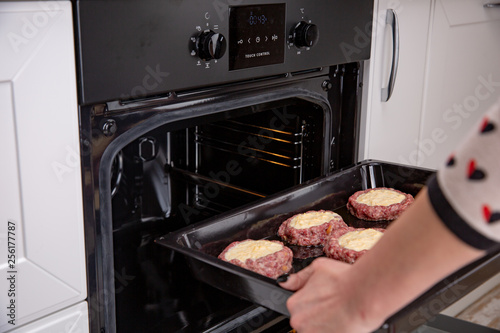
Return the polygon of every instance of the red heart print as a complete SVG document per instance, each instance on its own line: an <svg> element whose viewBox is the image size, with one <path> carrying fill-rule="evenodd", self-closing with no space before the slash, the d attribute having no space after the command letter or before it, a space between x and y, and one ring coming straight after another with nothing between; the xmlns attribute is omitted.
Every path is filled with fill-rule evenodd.
<svg viewBox="0 0 500 333"><path fill-rule="evenodd" d="M486 222L489 223L500 221L500 212L492 212L490 207L487 205L483 205L482 210L483 208L483 216Z"/></svg>
<svg viewBox="0 0 500 333"><path fill-rule="evenodd" d="M477 169L476 162L473 158L469 161L468 174L469 175L467 175L470 180L480 180L485 178L486 176L485 172L478 168Z"/></svg>
<svg viewBox="0 0 500 333"><path fill-rule="evenodd" d="M488 117L484 117L483 121L481 125L481 134L483 134L494 130L495 129L495 125L491 122L489 121Z"/></svg>

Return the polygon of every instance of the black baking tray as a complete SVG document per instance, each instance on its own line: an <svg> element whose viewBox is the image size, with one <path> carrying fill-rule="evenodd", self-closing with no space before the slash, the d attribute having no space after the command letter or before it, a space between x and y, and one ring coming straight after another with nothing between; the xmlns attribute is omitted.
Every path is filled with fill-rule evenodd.
<svg viewBox="0 0 500 333"><path fill-rule="evenodd" d="M432 170L370 160L366 160L346 169L268 197L250 205L220 215L216 217L158 238L156 243L184 254L196 278L224 291L268 308L285 315L289 315L286 305L286 299L293 293L280 287L273 279L258 274L217 259L218 254L233 241L248 239L278 239L276 235L279 225L290 216L310 210L326 209L334 211L341 215L347 224L354 227L387 227L389 221L371 222L360 220L351 215L346 208L347 199L356 191L377 187L391 187L415 196L424 186L429 177L433 174ZM500 269L500 258L493 254L449 276L391 318L380 330L385 331L395 331L410 330L432 319L434 315L465 295ZM290 246L295 256L292 270L296 272L307 266L315 257L323 255L321 249Z"/></svg>

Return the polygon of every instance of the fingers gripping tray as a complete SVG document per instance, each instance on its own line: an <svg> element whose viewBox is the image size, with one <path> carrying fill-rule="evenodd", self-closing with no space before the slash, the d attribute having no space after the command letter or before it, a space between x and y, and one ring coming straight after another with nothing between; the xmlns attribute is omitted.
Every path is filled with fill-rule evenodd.
<svg viewBox="0 0 500 333"><path fill-rule="evenodd" d="M185 255L193 273L200 280L224 291L248 300L285 315L289 315L285 302L293 293L282 288L272 279L216 258L230 243L247 239L261 239L278 240L277 231L282 222L294 215L312 210L330 210L339 214L349 226L355 227L386 228L390 222L386 221L370 222L357 219L347 210L346 205L349 197L358 191L376 187L390 187L415 196L423 187L433 171L376 161L364 161L349 168L298 186L294 188L266 198L256 203L220 215L205 221L165 235L156 240L157 243ZM428 306L438 297L443 306L438 312L468 292L473 285L477 286L477 277L470 280L471 269L465 269L443 281L389 320L382 330L398 328L407 329L415 326L409 318ZM308 265L318 256L322 256L323 252L316 247L308 248L288 245L294 253L292 273L297 272ZM468 277L470 281L455 289L456 298L442 297L443 293L456 284L457 278L462 280ZM475 264L475 270L485 262ZM426 309L430 313L438 313L433 309ZM483 273L478 279L486 279ZM423 321L419 325L432 318L431 316Z"/></svg>

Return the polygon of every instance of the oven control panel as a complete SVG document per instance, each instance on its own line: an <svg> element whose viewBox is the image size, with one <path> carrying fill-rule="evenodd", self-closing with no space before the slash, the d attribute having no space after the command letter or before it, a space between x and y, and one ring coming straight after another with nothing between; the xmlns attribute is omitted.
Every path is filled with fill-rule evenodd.
<svg viewBox="0 0 500 333"><path fill-rule="evenodd" d="M228 6L228 37L209 29L204 30L191 37L190 54L204 61L223 58L228 47L228 70L234 70L285 63L285 49L296 51L293 47L298 49L297 54L309 50L319 41L319 27L309 19L305 20L305 7L298 8L301 14L300 21L291 25L291 29L287 32L286 3L274 3L270 4L244 5ZM204 17L210 17L209 11Z"/></svg>
<svg viewBox="0 0 500 333"><path fill-rule="evenodd" d="M284 47L286 19L286 5L283 3L281 4L253 5L229 7L229 50L228 59L229 70L234 70L268 65L281 64L284 62Z"/></svg>
<svg viewBox="0 0 500 333"><path fill-rule="evenodd" d="M79 68L82 81L80 92L84 104L114 100L136 99L175 91L186 90L309 70L316 68L369 59L370 52L371 28L373 17L373 0L216 0L212 1L198 0L117 0L113 1L77 1L78 46L80 51Z"/></svg>

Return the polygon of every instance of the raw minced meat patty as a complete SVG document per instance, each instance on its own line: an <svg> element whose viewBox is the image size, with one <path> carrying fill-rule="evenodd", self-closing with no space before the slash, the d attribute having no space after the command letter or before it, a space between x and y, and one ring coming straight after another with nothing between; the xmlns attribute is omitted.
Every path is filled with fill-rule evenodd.
<svg viewBox="0 0 500 333"><path fill-rule="evenodd" d="M413 196L391 188L380 187L356 192L348 199L347 208L357 218L369 221L392 220L396 219L402 212L408 208L414 200Z"/></svg>
<svg viewBox="0 0 500 333"><path fill-rule="evenodd" d="M323 210L319 210L317 211L310 211L300 214L295 215L283 222L279 227L278 234L283 240L291 244L303 246L322 245L325 241L327 236L334 230L341 227L347 227L341 216L331 211Z"/></svg>
<svg viewBox="0 0 500 333"><path fill-rule="evenodd" d="M295 245L289 244L288 246L292 251L294 259L300 259L300 260L322 256L324 254L323 250L323 246L305 246Z"/></svg>
<svg viewBox="0 0 500 333"><path fill-rule="evenodd" d="M245 240L243 241L237 241L232 243L225 248L218 258L233 264L271 278L275 278L290 271L292 267L293 252L280 241L258 240Z"/></svg>
<svg viewBox="0 0 500 333"><path fill-rule="evenodd" d="M326 241L323 250L327 257L346 262L352 264L375 244L385 231L385 229L377 228L359 228L345 227L333 231Z"/></svg>

